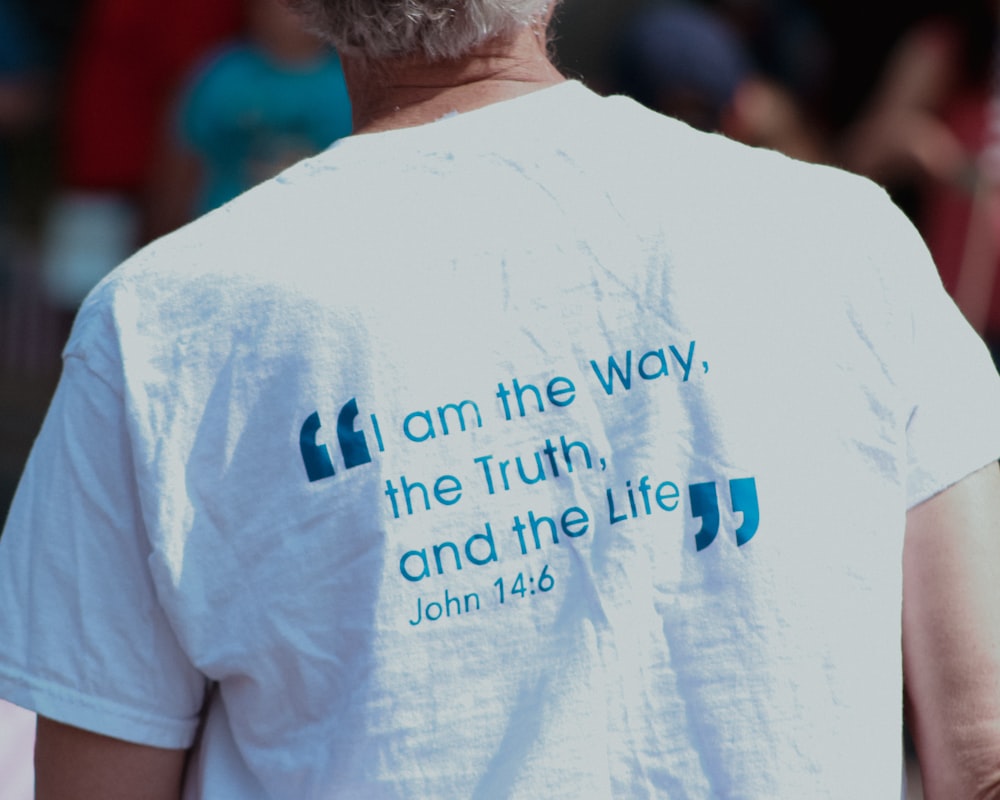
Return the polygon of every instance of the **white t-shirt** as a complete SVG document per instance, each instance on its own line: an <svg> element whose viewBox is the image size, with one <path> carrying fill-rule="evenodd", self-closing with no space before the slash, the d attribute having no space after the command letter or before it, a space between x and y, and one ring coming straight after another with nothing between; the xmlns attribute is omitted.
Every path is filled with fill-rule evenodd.
<svg viewBox="0 0 1000 800"><path fill-rule="evenodd" d="M906 510L1000 456L1000 386L985 350L944 293L919 237L876 186L857 178L693 131L621 98L603 99L572 82L418 128L352 137L138 254L95 290L81 311L65 356L65 372L21 485L0 548L0 694L41 714L120 738L165 747L189 747L206 710L186 798L893 797L901 786L901 550Z"/></svg>

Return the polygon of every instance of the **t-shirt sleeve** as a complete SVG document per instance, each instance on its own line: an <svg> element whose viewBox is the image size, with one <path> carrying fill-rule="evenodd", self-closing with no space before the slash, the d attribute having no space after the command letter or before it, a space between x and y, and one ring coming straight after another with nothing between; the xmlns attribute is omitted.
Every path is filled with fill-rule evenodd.
<svg viewBox="0 0 1000 800"><path fill-rule="evenodd" d="M186 657L157 598L156 588L148 563L151 550L138 502L122 394L109 379L95 372L82 358L67 356L63 374L13 502L0 544L0 696L64 723L128 741L165 748L186 748L193 742L207 682Z"/></svg>
<svg viewBox="0 0 1000 800"><path fill-rule="evenodd" d="M900 271L895 274L906 309L897 317L906 349L904 386L909 412L906 431L907 457L907 504L911 508L1000 457L1000 380L987 348L945 290L924 242L901 212L893 206L884 231L885 241L901 244L898 254Z"/></svg>

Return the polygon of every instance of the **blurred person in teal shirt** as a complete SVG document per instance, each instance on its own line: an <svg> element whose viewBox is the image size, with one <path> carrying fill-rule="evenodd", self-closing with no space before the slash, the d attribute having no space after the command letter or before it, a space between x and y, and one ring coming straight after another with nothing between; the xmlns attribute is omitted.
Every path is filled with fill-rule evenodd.
<svg viewBox="0 0 1000 800"><path fill-rule="evenodd" d="M351 109L338 54L302 28L297 19L277 0L247 0L246 36L223 47L193 72L179 97L172 135L154 203L160 207L158 233L163 233L221 205L301 159L314 154L351 132Z"/></svg>

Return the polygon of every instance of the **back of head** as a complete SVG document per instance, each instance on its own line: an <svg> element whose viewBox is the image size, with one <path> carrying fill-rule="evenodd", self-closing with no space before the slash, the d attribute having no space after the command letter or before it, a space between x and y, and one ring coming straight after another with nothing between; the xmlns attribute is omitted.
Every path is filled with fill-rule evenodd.
<svg viewBox="0 0 1000 800"><path fill-rule="evenodd" d="M554 0L284 0L301 15L315 32L328 41L341 53L376 61L384 61L416 57L432 61L460 58L483 42L514 33L518 29L544 19Z"/></svg>

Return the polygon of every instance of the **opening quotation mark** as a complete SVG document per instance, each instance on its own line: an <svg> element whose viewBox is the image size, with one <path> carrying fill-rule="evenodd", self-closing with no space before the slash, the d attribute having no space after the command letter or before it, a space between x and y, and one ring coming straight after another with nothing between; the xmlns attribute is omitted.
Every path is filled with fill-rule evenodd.
<svg viewBox="0 0 1000 800"><path fill-rule="evenodd" d="M305 421L300 431L299 443L301 456L310 482L320 481L334 476L335 470L332 459L327 446L316 441L322 423L318 412L314 412ZM354 430L354 424L359 412L356 399L352 398L339 412L336 428L338 444L347 470L372 462L372 460L364 432Z"/></svg>
<svg viewBox="0 0 1000 800"><path fill-rule="evenodd" d="M695 537L697 551L705 550L713 544L718 534L720 526L720 510L716 482L691 484L689 488L692 516L702 518L702 527ZM755 479L751 477L730 480L729 485L732 510L743 515L742 524L735 531L737 547L741 547L750 541L757 532L759 524L759 505Z"/></svg>
<svg viewBox="0 0 1000 800"><path fill-rule="evenodd" d="M326 445L318 445L316 441L317 433L323 425L318 412L315 412L307 418L300 431L300 451L309 481L314 482L333 476L335 471L328 449Z"/></svg>

